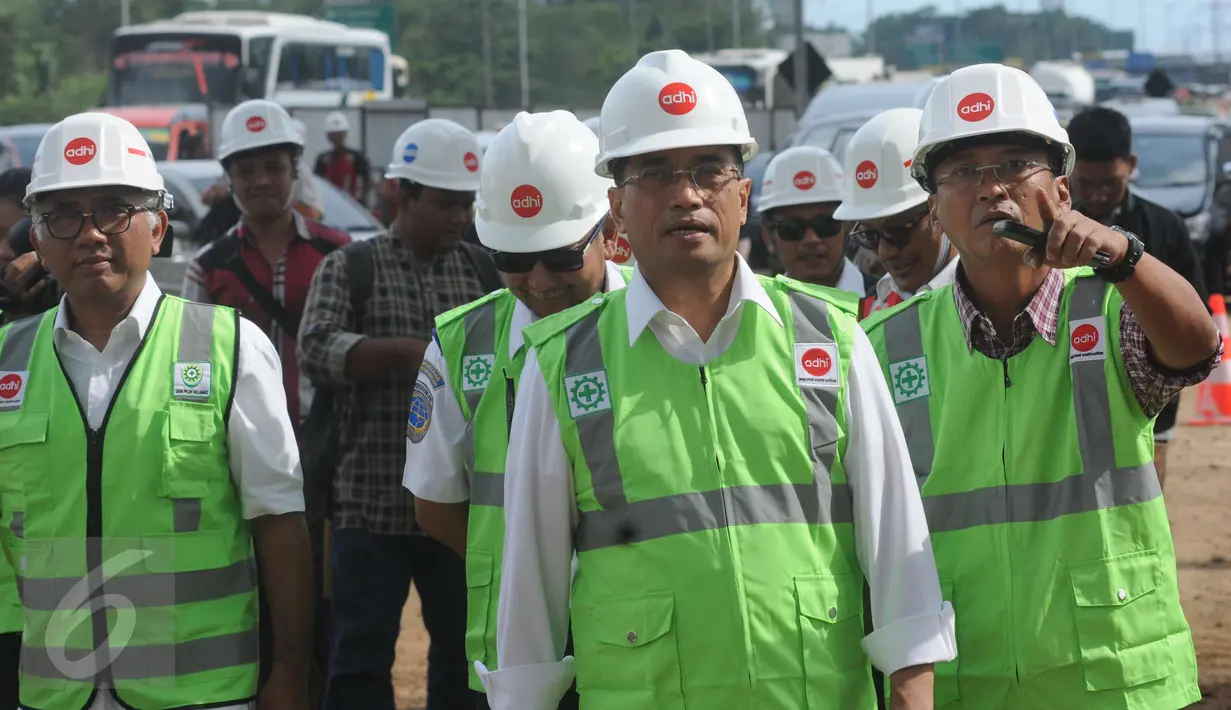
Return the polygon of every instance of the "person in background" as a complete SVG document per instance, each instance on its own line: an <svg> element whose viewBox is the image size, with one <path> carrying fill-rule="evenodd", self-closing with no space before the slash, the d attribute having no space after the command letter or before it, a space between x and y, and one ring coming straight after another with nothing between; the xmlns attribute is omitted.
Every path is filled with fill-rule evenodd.
<svg viewBox="0 0 1231 710"><path fill-rule="evenodd" d="M427 710L454 710L473 707L477 696L469 688L465 648L466 598L464 563L452 550L423 533L415 520L413 496L401 486L406 458L407 410L437 316L503 286L487 251L462 241L471 224L480 171L477 144L471 132L450 120L428 119L415 123L398 138L386 176L399 181L398 214L390 232L351 246L367 251L373 270L370 293L360 315L352 305L348 253L339 250L326 257L313 277L299 338L299 362L315 384L335 388L340 427L337 467L333 481L332 556L332 647L325 710L394 710L391 672L402 613L413 580L420 598L429 639Z"/></svg>
<svg viewBox="0 0 1231 710"><path fill-rule="evenodd" d="M1139 160L1133 152L1131 126L1123 114L1107 107L1092 107L1074 116L1067 129L1076 154L1076 162L1070 182L1076 210L1102 224L1121 228L1138 236L1145 246L1145 251L1185 278L1205 304L1209 302L1198 256L1183 219L1173 211L1146 199L1131 188L1131 178ZM1177 420L1180 396L1178 392L1162 409L1154 423L1155 461L1161 487L1165 482L1167 454Z"/></svg>
<svg viewBox="0 0 1231 710"><path fill-rule="evenodd" d="M314 169L315 174L324 178L366 206L371 182L370 166L367 158L362 152L346 147L346 141L349 129L349 122L345 114L339 111L333 111L325 117L325 130L332 147L318 156Z"/></svg>
<svg viewBox="0 0 1231 710"><path fill-rule="evenodd" d="M759 205L762 223L762 237L771 254L783 264L786 276L800 281L834 288L863 297L876 280L864 275L845 256L847 228L834 214L847 192L841 166L829 152L812 146L797 146L780 152L771 160L764 174Z"/></svg>
<svg viewBox="0 0 1231 710"><path fill-rule="evenodd" d="M878 114L855 133L846 149L845 168L849 196L834 213L836 218L855 223L850 236L862 248L873 252L889 272L876 282L874 290L860 301L859 315L862 319L874 311L900 303L918 292L924 292L952 282L957 264L957 252L942 231L934 230L927 203L927 194L910 175L909 168L917 142L921 110L901 107Z"/></svg>
<svg viewBox="0 0 1231 710"><path fill-rule="evenodd" d="M320 222L324 216L325 205L313 176L313 166L309 164L307 156L301 148L296 164L296 169L293 192L294 205L297 212L312 221ZM302 120L292 117L292 123L302 142L307 142L307 126Z"/></svg>
<svg viewBox="0 0 1231 710"><path fill-rule="evenodd" d="M54 281L49 278L46 270L32 244L32 224L22 204L31 175L30 168L12 168L0 174L0 322L9 322L40 313L54 306L59 300L59 293Z"/></svg>

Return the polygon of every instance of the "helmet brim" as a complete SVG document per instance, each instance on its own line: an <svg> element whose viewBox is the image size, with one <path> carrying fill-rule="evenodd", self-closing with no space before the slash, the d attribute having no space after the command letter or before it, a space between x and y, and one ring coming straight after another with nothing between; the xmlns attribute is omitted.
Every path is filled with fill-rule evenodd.
<svg viewBox="0 0 1231 710"><path fill-rule="evenodd" d="M895 216L927 202L929 196L925 195L903 198L893 202L857 205L853 204L851 200L845 202L834 212L834 218L845 221L861 221L883 219Z"/></svg>
<svg viewBox="0 0 1231 710"><path fill-rule="evenodd" d="M728 145L740 147L742 160L746 162L757 154L758 146L755 140L747 135L726 129L699 130L695 128L690 128L653 134L626 144L617 149L599 154L594 171L601 177L614 178L610 168L612 161L625 158L675 149Z"/></svg>

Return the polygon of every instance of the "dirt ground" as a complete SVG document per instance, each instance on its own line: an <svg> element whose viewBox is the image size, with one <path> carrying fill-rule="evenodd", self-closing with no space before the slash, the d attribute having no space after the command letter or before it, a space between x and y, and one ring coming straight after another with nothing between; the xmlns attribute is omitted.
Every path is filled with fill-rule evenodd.
<svg viewBox="0 0 1231 710"><path fill-rule="evenodd" d="M1231 427L1191 427L1180 424L1171 447L1166 484L1166 499L1176 545L1183 605L1194 634L1199 660L1201 685L1206 698L1196 706L1206 710L1231 710ZM421 622L417 599L412 598L404 612L394 675L399 710L420 710L424 702L426 635ZM1180 422L1186 422L1192 414L1195 392L1185 393Z"/></svg>

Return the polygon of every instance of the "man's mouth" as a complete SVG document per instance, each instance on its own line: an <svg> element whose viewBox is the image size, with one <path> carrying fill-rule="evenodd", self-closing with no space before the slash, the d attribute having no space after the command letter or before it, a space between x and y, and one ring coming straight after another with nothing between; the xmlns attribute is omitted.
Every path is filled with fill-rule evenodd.
<svg viewBox="0 0 1231 710"><path fill-rule="evenodd" d="M1002 220L1019 221L1017 216L1007 211L1001 210L991 210L980 221L979 226L989 225L994 222Z"/></svg>
<svg viewBox="0 0 1231 710"><path fill-rule="evenodd" d="M710 234L711 230L709 226L699 220L693 219L685 219L677 222L670 227L666 232L668 236L683 237L695 237L705 234Z"/></svg>

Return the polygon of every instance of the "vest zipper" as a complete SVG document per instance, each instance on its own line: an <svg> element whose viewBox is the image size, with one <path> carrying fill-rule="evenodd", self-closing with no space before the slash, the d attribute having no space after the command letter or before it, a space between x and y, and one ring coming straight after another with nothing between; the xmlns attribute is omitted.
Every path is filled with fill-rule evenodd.
<svg viewBox="0 0 1231 710"><path fill-rule="evenodd" d="M1009 432L1012 428L1009 419L1011 408L1008 401L1008 389L1013 385L1009 374L1008 357L1001 358L1005 388L1004 397L1005 410L1004 419L1004 428L1002 434L1002 466L1004 485L1009 485L1007 446ZM1007 625L1014 678L1016 679L1017 687L1014 692L1020 689L1021 679L1017 655L1017 649L1014 619L1010 619ZM1008 607L1009 611L1015 609L1014 591L1015 587L1014 581L1015 575L1013 560L1012 542L1005 542L1006 559L1009 570L1007 596L1009 602Z"/></svg>
<svg viewBox="0 0 1231 710"><path fill-rule="evenodd" d="M1011 379L1009 373L1007 358L1002 358L1001 361L1003 366L1004 384L1005 388L1008 388L1012 386Z"/></svg>
<svg viewBox="0 0 1231 710"><path fill-rule="evenodd" d="M515 387L514 380L506 374L505 378L506 388L506 412L508 435L511 436L511 430L513 423L513 419L515 400Z"/></svg>

